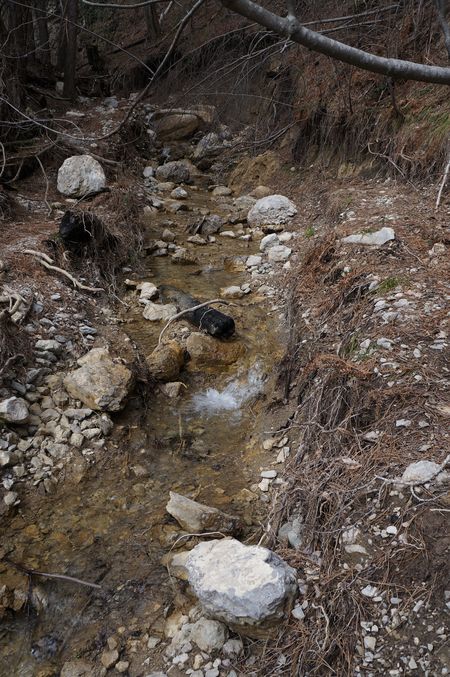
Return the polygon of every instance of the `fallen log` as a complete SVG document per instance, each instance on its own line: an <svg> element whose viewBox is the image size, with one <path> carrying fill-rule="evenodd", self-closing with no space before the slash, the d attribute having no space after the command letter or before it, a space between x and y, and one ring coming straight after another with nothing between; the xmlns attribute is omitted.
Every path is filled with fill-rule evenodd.
<svg viewBox="0 0 450 677"><path fill-rule="evenodd" d="M235 323L232 317L204 304L187 293L167 285L163 285L159 288L160 296L164 302L172 301L176 305L179 311L184 311L183 317L195 326L213 336L217 338L229 338L234 334L235 328Z"/></svg>

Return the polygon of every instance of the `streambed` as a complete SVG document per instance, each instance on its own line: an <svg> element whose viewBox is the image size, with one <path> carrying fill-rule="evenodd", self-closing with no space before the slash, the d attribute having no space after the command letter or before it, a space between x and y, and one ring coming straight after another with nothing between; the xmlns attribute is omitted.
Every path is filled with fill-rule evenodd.
<svg viewBox="0 0 450 677"><path fill-rule="evenodd" d="M33 577L33 585L27 592L36 595L42 591L39 615L32 610L8 616L0 628L0 675L44 677L57 674L65 662L79 658L92 664L92 674L101 674L100 654L108 637L115 636L131 661L128 674L135 677L164 667L161 655L147 648L148 637L161 635L166 614L187 601L182 587L169 576L160 559L169 551L179 530L165 512L170 489L242 517L246 526L245 538L258 538L265 505L251 486L258 482L260 469L271 467L274 458L262 450L262 441L273 425L266 415L268 401L274 388L273 368L283 351L278 309L272 309L266 298L255 291L226 309L236 319L236 339L246 347L245 355L230 367L196 370L188 365L180 377L186 386L180 398L172 401L157 391L142 397L136 394L117 418L109 448L91 464L75 461L53 496L32 495L24 502L2 538L14 543L14 559L41 571L62 573L102 585L101 591L63 581ZM142 280L171 285L189 293L201 301L219 297L221 288L251 281L239 258L258 252L258 243L218 236L215 243L193 248L198 265L174 265L168 257L146 257ZM123 297L130 307L122 313L125 331L144 356L156 346L162 324L145 321L134 291ZM192 193L189 203L191 210L209 207L214 214L226 209L203 189ZM185 245L185 225L195 219L191 211L169 216L179 244ZM27 591L27 576L10 568L1 573L9 585ZM158 238L168 214L156 213L149 218L148 238ZM185 321L173 324L174 331L190 327Z"/></svg>

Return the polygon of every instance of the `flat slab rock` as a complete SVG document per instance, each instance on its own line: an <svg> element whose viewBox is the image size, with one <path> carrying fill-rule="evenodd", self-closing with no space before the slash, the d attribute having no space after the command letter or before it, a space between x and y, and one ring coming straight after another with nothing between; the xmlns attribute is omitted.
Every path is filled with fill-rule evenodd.
<svg viewBox="0 0 450 677"><path fill-rule="evenodd" d="M395 233L393 229L389 227L384 227L375 232L360 233L354 234L344 237L341 241L345 243L377 246L381 246L387 242L395 239Z"/></svg>
<svg viewBox="0 0 450 677"><path fill-rule="evenodd" d="M67 374L64 380L64 385L70 396L81 401L92 410L103 411L118 411L124 406L134 381L132 372L124 365L113 360L106 348L95 348L78 360L79 368Z"/></svg>
<svg viewBox="0 0 450 677"><path fill-rule="evenodd" d="M194 533L220 531L224 533L234 533L239 529L240 525L239 519L223 512L217 509L194 501L175 492L170 492L170 499L166 507L167 512L176 519L182 528L189 532Z"/></svg>
<svg viewBox="0 0 450 677"><path fill-rule="evenodd" d="M211 617L223 622L242 633L252 636L258 636L254 629L268 629L285 617L287 613L287 607L292 601L296 592L296 571L288 565L277 555L268 549L258 546L247 546L234 539L226 539L199 543L192 551L186 561L189 582L206 613Z"/></svg>

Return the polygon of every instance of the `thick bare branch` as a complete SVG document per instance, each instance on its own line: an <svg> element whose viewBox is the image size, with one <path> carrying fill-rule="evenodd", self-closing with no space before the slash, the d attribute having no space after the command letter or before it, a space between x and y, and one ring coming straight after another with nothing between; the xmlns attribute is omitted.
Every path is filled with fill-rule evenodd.
<svg viewBox="0 0 450 677"><path fill-rule="evenodd" d="M355 48L311 30L302 25L297 21L293 22L290 17L285 18L271 12L250 0L221 0L224 6L280 35L288 38L308 48L359 68L390 77L450 85L450 68L427 65L397 59L381 57L371 53Z"/></svg>

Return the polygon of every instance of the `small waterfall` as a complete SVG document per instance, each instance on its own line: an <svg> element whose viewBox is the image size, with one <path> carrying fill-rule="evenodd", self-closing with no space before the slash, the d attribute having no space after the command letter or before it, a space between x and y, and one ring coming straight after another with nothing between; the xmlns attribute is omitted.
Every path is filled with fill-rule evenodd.
<svg viewBox="0 0 450 677"><path fill-rule="evenodd" d="M248 371L245 378L235 378L226 385L223 390L218 390L214 388L209 388L204 392L195 395L192 399L192 408L198 414L203 414L206 416L212 416L226 411L239 413L243 405L248 401L260 393L263 389L265 379L260 364L255 364Z"/></svg>

